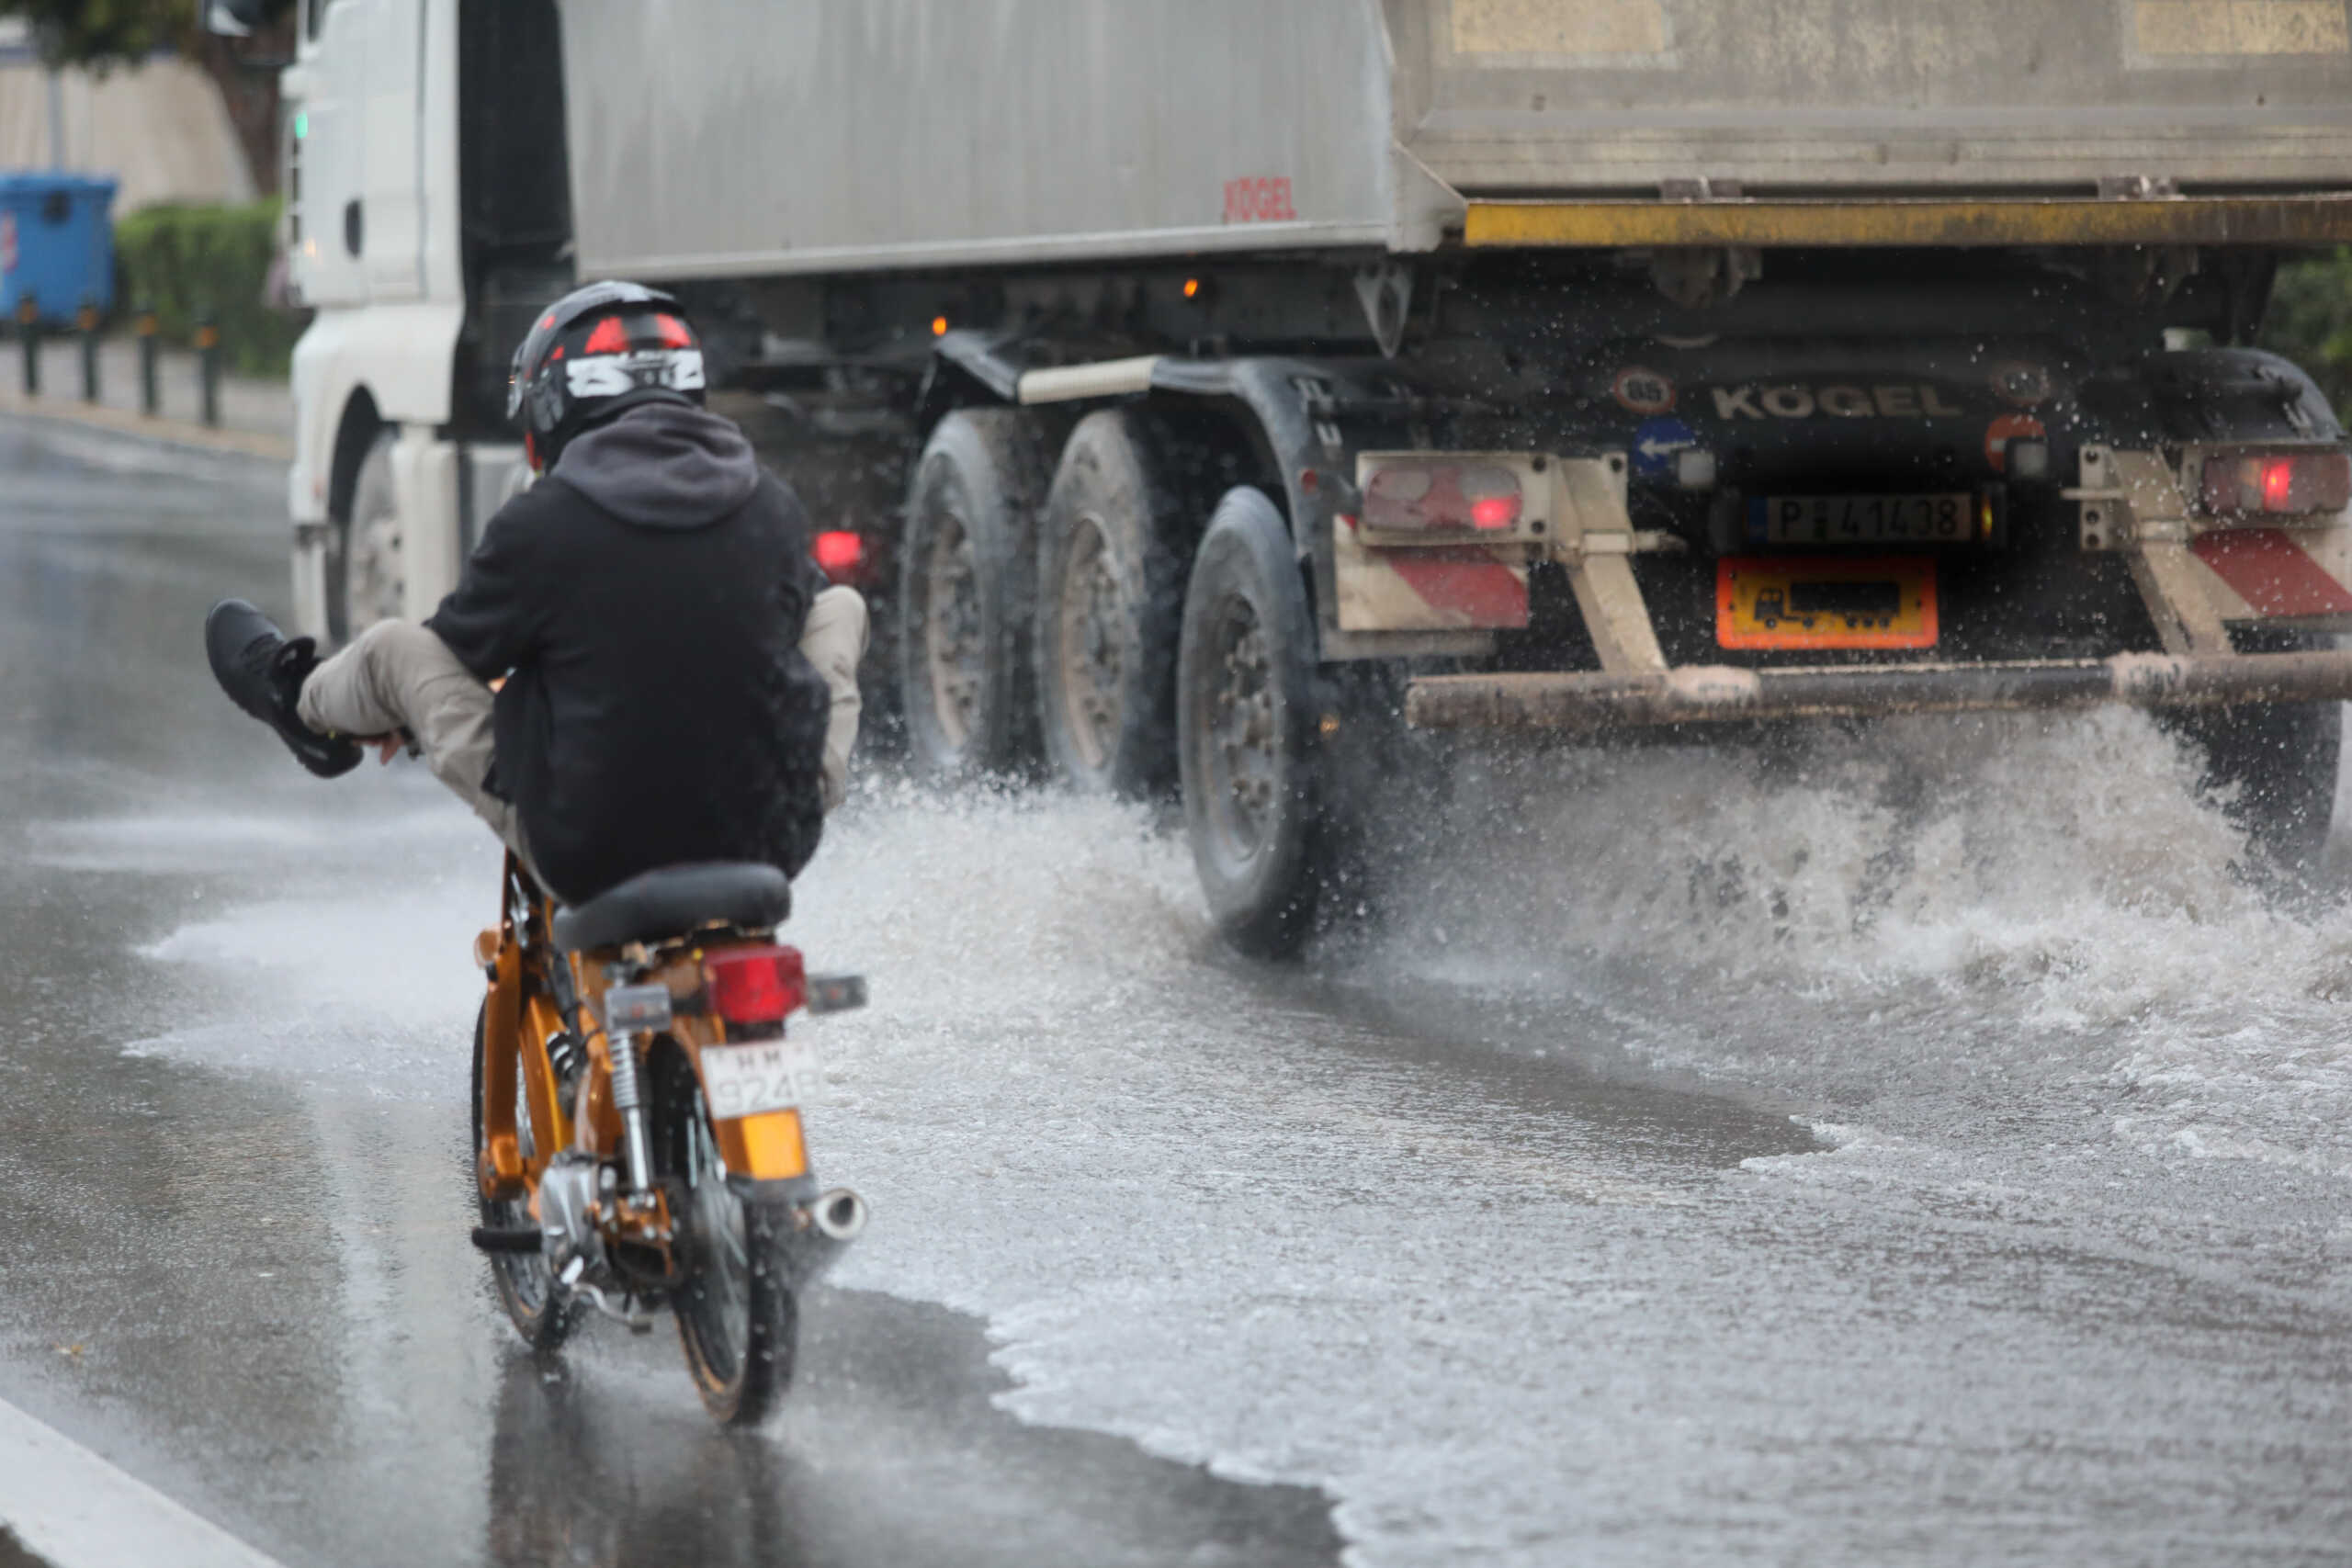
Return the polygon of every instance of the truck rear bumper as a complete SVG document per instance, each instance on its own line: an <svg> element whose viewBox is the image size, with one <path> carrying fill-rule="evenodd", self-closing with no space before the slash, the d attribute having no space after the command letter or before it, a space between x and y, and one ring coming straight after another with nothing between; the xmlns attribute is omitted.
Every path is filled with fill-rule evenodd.
<svg viewBox="0 0 2352 1568"><path fill-rule="evenodd" d="M2352 701L2352 649L2240 655L2121 655L2103 660L1743 669L1725 666L1684 666L1656 672L1522 672L1421 677L1409 684L1405 710L1409 725L1423 729L1536 729L1575 733L1682 724L2125 705L2150 709L2246 704Z"/></svg>

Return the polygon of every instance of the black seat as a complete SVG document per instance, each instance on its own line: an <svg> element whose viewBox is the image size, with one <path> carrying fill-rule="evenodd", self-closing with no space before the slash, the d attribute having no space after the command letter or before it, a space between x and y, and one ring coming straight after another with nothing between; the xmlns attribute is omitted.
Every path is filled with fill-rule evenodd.
<svg viewBox="0 0 2352 1568"><path fill-rule="evenodd" d="M568 952L591 951L637 942L660 942L680 937L713 922L763 930L782 923L790 910L790 883L783 871L766 863L723 862L671 866L642 874L579 906L556 911L551 931L557 948Z"/></svg>

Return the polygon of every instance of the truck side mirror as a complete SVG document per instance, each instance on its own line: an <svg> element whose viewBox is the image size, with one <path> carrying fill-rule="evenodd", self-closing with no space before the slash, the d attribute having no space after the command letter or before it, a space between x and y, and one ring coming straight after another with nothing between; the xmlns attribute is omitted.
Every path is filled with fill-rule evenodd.
<svg viewBox="0 0 2352 1568"><path fill-rule="evenodd" d="M203 10L203 24L207 31L216 35L232 38L247 38L262 21L264 0L205 0Z"/></svg>

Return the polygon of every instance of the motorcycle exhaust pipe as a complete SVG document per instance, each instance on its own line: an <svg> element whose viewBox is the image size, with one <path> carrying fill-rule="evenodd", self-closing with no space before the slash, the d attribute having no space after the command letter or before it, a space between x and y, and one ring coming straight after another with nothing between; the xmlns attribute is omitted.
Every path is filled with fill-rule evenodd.
<svg viewBox="0 0 2352 1568"><path fill-rule="evenodd" d="M808 1284L825 1273L865 1226L869 1210L862 1197L849 1188L828 1190L804 1210L806 1224L789 1234L786 1248L796 1286Z"/></svg>
<svg viewBox="0 0 2352 1568"><path fill-rule="evenodd" d="M832 1242L844 1245L857 1237L867 1224L869 1209L861 1195L848 1188L836 1188L824 1192L810 1208L811 1223L820 1235Z"/></svg>

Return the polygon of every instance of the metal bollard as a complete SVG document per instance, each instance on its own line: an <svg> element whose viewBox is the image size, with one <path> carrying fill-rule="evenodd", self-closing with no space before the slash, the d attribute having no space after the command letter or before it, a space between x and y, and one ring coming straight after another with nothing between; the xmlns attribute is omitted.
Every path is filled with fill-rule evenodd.
<svg viewBox="0 0 2352 1568"><path fill-rule="evenodd" d="M37 301L31 293L20 294L17 303L17 317L23 365L22 373L23 390L27 397L36 397L40 394L40 321Z"/></svg>
<svg viewBox="0 0 2352 1568"><path fill-rule="evenodd" d="M143 413L153 418L160 413L160 397L158 378L158 321L153 302L141 300L136 307L136 329L139 351L141 404Z"/></svg>
<svg viewBox="0 0 2352 1568"><path fill-rule="evenodd" d="M93 299L85 294L77 312L77 324L80 339L83 400L95 405L100 401L99 334L100 314Z"/></svg>
<svg viewBox="0 0 2352 1568"><path fill-rule="evenodd" d="M220 371L220 333L215 317L208 310L198 317L194 340L198 360L202 403L201 419L206 425L217 427L220 423L219 402Z"/></svg>

